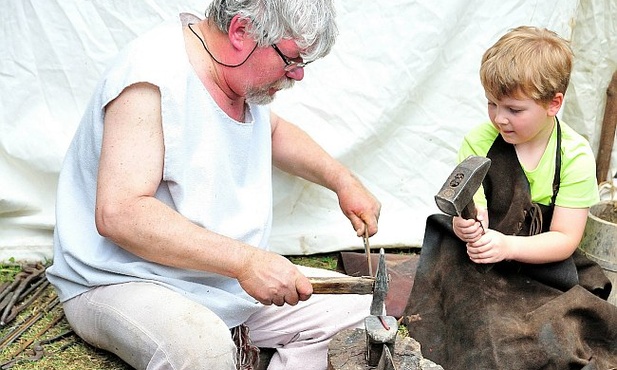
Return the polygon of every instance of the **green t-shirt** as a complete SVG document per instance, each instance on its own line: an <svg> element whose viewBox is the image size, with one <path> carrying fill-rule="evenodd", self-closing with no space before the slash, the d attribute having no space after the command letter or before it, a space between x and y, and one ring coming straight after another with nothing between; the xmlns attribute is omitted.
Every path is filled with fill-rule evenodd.
<svg viewBox="0 0 617 370"><path fill-rule="evenodd" d="M562 122L560 123L562 133L561 150L562 160L560 186L555 204L561 207L574 208L587 208L599 202L599 196L595 171L595 159L590 146L586 139ZM536 169L529 169L523 168L530 185L532 201L540 204L549 205L552 195L552 186L555 170L556 136L557 130L555 125L547 147ZM458 154L459 162L471 155L486 156L499 132L492 123L488 122L473 128L465 137ZM476 204L486 207L486 201L481 188L474 198Z"/></svg>

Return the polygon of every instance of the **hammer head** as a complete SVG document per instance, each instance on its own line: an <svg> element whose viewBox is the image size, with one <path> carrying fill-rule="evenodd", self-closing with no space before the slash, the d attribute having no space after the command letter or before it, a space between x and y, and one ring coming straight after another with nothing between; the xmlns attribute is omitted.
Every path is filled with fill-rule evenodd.
<svg viewBox="0 0 617 370"><path fill-rule="evenodd" d="M443 185L441 189L435 197L436 204L441 211L449 215L456 216L461 216L465 207L472 203L474 194L476 193L480 186L489 169L491 161L488 158L479 156L469 156L460 163L456 167Z"/></svg>

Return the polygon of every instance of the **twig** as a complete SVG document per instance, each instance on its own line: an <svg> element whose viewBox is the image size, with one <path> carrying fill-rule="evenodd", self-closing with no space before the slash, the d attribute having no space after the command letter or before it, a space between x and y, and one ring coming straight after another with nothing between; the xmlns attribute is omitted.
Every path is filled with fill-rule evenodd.
<svg viewBox="0 0 617 370"><path fill-rule="evenodd" d="M59 303L59 300L55 292L52 297L45 304L43 310L33 313L21 323L19 327L9 332L0 342L0 350L2 350L15 341L22 334L36 323L40 319L47 313L54 309Z"/></svg>

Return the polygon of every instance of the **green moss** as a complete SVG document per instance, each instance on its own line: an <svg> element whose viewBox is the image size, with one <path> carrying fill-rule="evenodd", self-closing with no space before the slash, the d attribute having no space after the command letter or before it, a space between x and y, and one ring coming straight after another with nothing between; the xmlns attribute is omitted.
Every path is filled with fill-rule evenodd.
<svg viewBox="0 0 617 370"><path fill-rule="evenodd" d="M331 270L336 270L337 266L338 260L337 254L323 254L325 255L301 256L290 256L287 258L294 263L298 265L310 267L321 268Z"/></svg>

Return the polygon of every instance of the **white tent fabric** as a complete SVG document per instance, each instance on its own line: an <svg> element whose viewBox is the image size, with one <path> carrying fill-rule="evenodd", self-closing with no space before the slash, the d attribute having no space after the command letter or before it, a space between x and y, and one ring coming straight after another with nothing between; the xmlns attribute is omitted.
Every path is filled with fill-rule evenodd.
<svg viewBox="0 0 617 370"><path fill-rule="evenodd" d="M420 246L427 216L438 211L432 198L454 167L457 147L466 131L486 119L485 101L477 73L482 52L508 29L523 24L547 27L572 40L577 63L561 117L586 137L597 148L604 108L606 87L617 64L617 5L613 0L564 1L396 0L374 1L336 0L340 35L332 54L306 68L306 78L290 91L281 92L271 108L304 129L330 152L353 170L383 203L379 234L371 239L371 246ZM51 250L57 175L66 149L95 83L109 60L131 39L162 21L186 10L201 16L208 1L188 0L181 3L162 0L123 1L33 0L0 0L0 256L0 260L38 260L52 258ZM340 210L333 192L275 171L275 222L271 241L272 249L284 254L309 254L359 248L363 245Z"/></svg>

